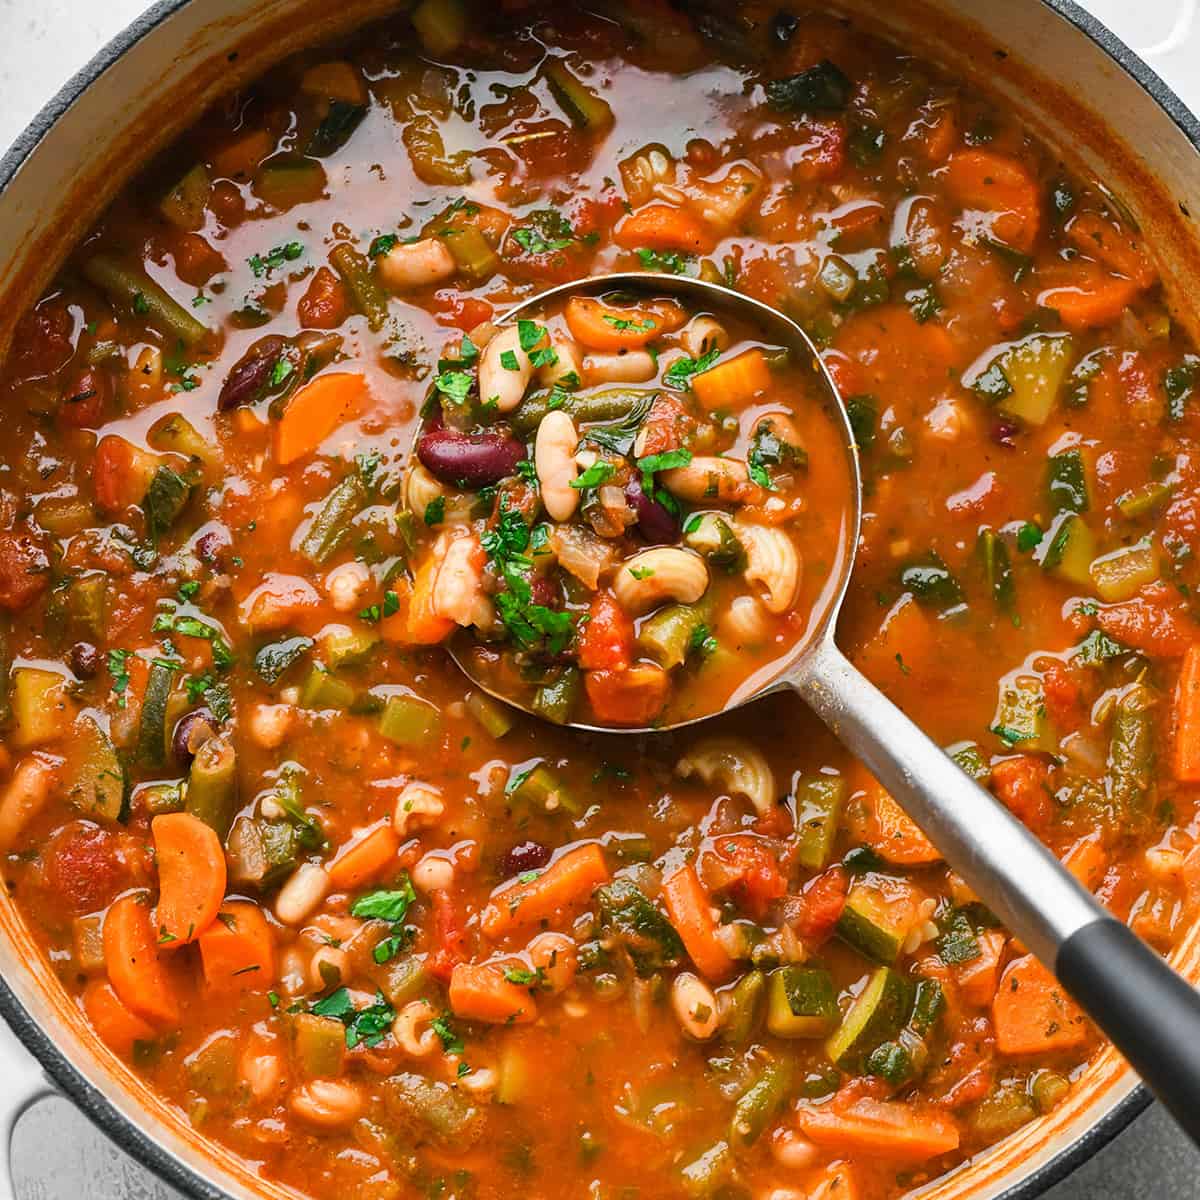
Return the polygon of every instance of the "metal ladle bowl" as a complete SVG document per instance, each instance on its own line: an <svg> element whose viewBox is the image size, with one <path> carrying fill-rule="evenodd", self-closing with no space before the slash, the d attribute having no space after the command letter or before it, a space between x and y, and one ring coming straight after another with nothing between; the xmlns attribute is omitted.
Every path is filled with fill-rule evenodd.
<svg viewBox="0 0 1200 1200"><path fill-rule="evenodd" d="M840 432L852 486L845 534L809 628L791 653L745 684L723 711L787 689L797 693L850 751L860 758L988 907L1051 970L1152 1087L1195 1141L1200 1142L1200 996L1125 926L1106 912L1030 831L987 791L974 782L928 736L849 662L835 643L837 619L850 582L861 525L861 470L855 437L837 389L808 335L795 322L767 305L724 286L689 277L633 272L591 278L544 290L504 314L501 324L534 317L545 307L574 295L621 291L676 297L692 308L730 312L762 331L765 340L789 349L795 366L809 363L824 394L827 413ZM476 677L466 656L452 644L453 660L478 686L510 704L515 701ZM702 716L649 730L603 728L603 732L651 734L706 719Z"/></svg>

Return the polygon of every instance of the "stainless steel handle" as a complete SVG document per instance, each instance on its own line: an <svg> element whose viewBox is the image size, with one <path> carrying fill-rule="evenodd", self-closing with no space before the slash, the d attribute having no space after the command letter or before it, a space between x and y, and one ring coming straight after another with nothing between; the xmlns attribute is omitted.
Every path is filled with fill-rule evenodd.
<svg viewBox="0 0 1200 1200"><path fill-rule="evenodd" d="M991 795L969 778L943 751L847 660L829 638L805 658L789 682L839 739L868 766L990 908L1043 962L1053 967L1059 947L1080 929L1107 916L1097 903L1030 832Z"/></svg>

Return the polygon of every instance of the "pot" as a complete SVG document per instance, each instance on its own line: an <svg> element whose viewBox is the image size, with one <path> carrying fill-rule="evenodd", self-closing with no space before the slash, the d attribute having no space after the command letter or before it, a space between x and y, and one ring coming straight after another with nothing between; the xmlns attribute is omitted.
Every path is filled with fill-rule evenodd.
<svg viewBox="0 0 1200 1200"><path fill-rule="evenodd" d="M335 7L304 0L160 0L67 84L0 161L0 225L7 234L0 262L0 351L7 345L16 319L35 299L69 247L81 236L133 169L183 130L200 108L301 46L340 32L395 6L395 0L344 0ZM1200 271L1200 122L1142 59L1070 0L915 0L888 6L845 0L860 22L913 44L960 76L980 76L1046 140L1112 186L1159 250L1167 290L1180 298ZM281 1197L293 1194L251 1175L234 1155L200 1140L181 1116L137 1081L101 1046L63 993L7 898L0 900L0 1013L32 1056L8 1068L0 1111L0 1200L13 1194L7 1159L12 1127L22 1110L46 1092L61 1090L121 1147L184 1194L203 1199ZM1045 1191L1119 1132L1150 1100L1132 1072L1111 1049L1098 1057L1064 1105L916 1194L925 1200L1026 1200ZM1187 79L1200 47L1200 32L1191 29L1194 4L1187 3L1173 31L1149 56L1163 69ZM1173 962L1189 979L1200 980L1200 931L1198 927L1175 952ZM1176 310L1200 338L1200 317L1182 302ZM1200 84L1189 80L1198 105Z"/></svg>

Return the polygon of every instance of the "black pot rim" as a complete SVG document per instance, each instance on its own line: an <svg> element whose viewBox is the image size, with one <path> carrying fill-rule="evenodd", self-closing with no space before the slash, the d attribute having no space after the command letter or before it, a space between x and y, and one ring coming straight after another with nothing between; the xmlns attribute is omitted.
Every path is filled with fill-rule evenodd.
<svg viewBox="0 0 1200 1200"><path fill-rule="evenodd" d="M0 1015L64 1094L113 1142L163 1180L195 1200L228 1200L228 1195L148 1135L139 1124L125 1117L105 1094L91 1084L27 1011L4 979L0 978ZM138 42L193 0L159 0L108 42L58 90L0 158L0 196L57 120L84 95L90 86ZM1038 0L1098 46L1159 105L1200 154L1200 120L1156 72L1103 23L1072 0ZM1073 1172L1125 1129L1152 1101L1149 1091L1141 1083L1055 1156L1022 1181L1005 1190L994 1200L1034 1200Z"/></svg>

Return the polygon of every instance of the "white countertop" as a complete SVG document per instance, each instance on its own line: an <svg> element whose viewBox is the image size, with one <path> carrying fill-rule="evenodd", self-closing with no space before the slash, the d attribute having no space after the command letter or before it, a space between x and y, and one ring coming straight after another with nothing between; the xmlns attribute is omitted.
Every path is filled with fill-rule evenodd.
<svg viewBox="0 0 1200 1200"><path fill-rule="evenodd" d="M8 145L47 99L111 36L150 5L143 0L0 0L0 151ZM177 1200L177 1193L158 1182L116 1149L63 1099L49 1099L32 1108L18 1124L13 1147L13 1168L18 1200ZM1200 1195L1200 1159L1163 1111L1155 1105L1125 1133L1045 1198L1049 1200L1190 1200ZM1163 45L1181 33L1183 20L1196 12L1198 0L1086 0L1085 5L1138 49ZM1186 66L1191 77L1200 76L1200 58ZM0 1092L3 1088L3 1054L0 1050ZM7 1190L0 1180L0 1197Z"/></svg>

